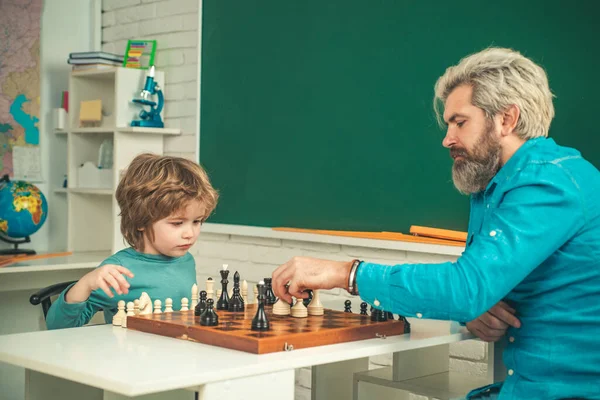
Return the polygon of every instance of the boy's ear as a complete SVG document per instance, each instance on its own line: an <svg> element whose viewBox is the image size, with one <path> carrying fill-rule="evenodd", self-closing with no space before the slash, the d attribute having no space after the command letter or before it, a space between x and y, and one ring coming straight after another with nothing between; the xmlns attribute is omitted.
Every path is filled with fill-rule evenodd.
<svg viewBox="0 0 600 400"><path fill-rule="evenodd" d="M137 230L141 232L145 231L145 228L137 228Z"/></svg>

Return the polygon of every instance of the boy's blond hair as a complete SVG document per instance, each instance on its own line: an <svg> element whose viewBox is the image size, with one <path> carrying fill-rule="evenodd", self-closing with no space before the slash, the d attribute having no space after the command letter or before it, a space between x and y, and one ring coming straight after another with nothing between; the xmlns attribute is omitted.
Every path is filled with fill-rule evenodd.
<svg viewBox="0 0 600 400"><path fill-rule="evenodd" d="M127 243L138 251L143 251L144 245L144 231L148 234L149 240L154 241L154 232L152 228L152 224L183 209L193 200L199 200L204 207L203 221L209 216L216 206L218 199L218 193L212 186L206 173L201 166L194 162L180 157L162 156L146 153L137 156L130 164L119 184L116 191L116 199L120 208L121 224L121 231Z"/></svg>

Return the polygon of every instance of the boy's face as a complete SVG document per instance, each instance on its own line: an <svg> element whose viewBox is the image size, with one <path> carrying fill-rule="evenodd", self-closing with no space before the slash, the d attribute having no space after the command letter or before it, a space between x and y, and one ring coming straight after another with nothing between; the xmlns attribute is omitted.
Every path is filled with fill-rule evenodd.
<svg viewBox="0 0 600 400"><path fill-rule="evenodd" d="M153 223L154 239L152 243L145 232L144 237L145 242L144 253L149 254L160 254L171 257L179 257L185 255L189 249L196 241L200 231L202 219L204 216L204 208L199 201L195 200L189 203L186 207L165 218Z"/></svg>

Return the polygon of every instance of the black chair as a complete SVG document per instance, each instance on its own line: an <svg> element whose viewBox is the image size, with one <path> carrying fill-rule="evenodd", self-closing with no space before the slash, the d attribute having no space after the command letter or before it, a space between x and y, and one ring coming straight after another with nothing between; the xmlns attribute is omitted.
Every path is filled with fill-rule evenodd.
<svg viewBox="0 0 600 400"><path fill-rule="evenodd" d="M70 281L56 284L43 288L31 295L29 300L32 305L36 306L41 304L44 316L45 320L51 305L51 297L59 294L63 291L69 286L78 281Z"/></svg>

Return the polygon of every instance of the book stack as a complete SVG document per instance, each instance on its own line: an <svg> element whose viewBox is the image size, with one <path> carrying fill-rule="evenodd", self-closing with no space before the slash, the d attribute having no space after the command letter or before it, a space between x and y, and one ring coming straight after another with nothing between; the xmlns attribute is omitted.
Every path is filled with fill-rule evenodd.
<svg viewBox="0 0 600 400"><path fill-rule="evenodd" d="M124 56L100 51L93 51L91 52L78 52L70 53L68 63L72 65L74 70L102 69L118 67L123 65Z"/></svg>

